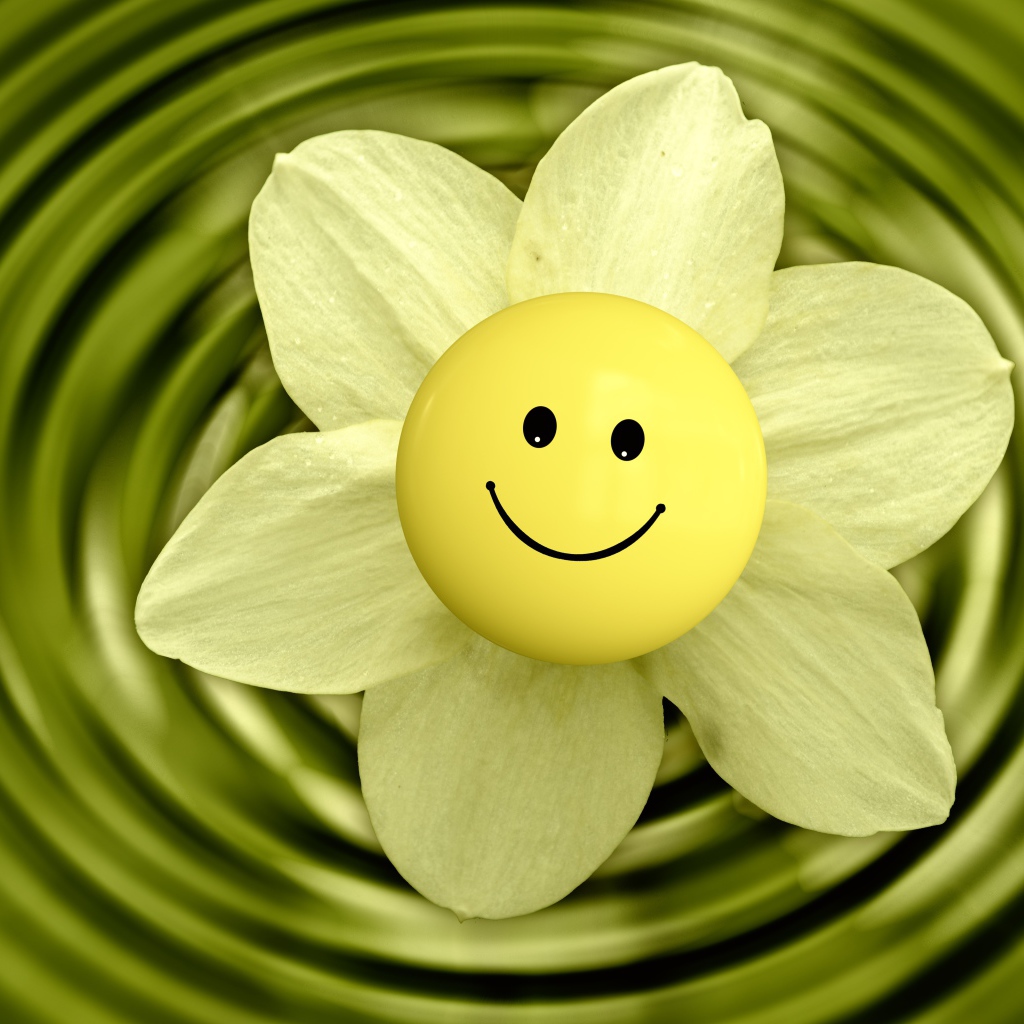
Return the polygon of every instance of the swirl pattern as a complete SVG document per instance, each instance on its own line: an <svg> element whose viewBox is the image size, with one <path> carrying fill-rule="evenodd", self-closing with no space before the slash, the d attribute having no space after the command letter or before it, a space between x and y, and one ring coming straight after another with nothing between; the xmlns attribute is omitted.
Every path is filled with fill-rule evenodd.
<svg viewBox="0 0 1024 1024"><path fill-rule="evenodd" d="M659 783L637 827L593 879L561 904L521 920L459 922L409 890L380 853L360 797L355 755L358 697L308 698L239 686L152 656L131 623L135 594L151 559L204 490L234 459L278 433L306 426L273 374L247 262L246 215L275 155L314 134L345 128L381 128L441 142L491 170L522 194L537 160L565 123L610 85L651 68L690 59L721 66L775 135L788 195L783 265L858 258L908 267L963 295L982 315L1006 356L1019 362L1024 351L1024 9L1019 0L690 0L429 4L331 0L0 0L0 877L0 1016L11 1021L257 1024L273 1021L741 1022L751 1024L1015 1022L1024 1014L1024 716L1020 489L1024 474L1018 438L985 496L945 540L896 572L923 616L960 779L955 812L943 828L857 840L800 832L745 805L706 766L684 720L673 717Z"/></svg>

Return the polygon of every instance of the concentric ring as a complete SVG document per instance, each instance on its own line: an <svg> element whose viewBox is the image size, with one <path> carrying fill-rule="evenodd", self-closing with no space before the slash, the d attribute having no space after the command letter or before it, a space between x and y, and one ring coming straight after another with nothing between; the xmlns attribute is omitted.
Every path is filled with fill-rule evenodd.
<svg viewBox="0 0 1024 1024"><path fill-rule="evenodd" d="M502 5L203 0L142 4L130 0L6 0L0 35L0 997L4 1020L70 1022L604 1021L1009 1023L1024 1015L1024 742L1020 447L1016 438L991 489L948 537L897 573L920 610L938 667L939 696L961 775L956 807L947 826L904 836L847 839L800 832L739 801L705 764L684 721L674 715L659 783L639 825L597 876L561 904L525 919L461 924L411 891L380 854L360 798L354 749L358 698L305 698L227 683L151 656L133 632L133 601L146 567L188 509L231 461L280 431L306 428L270 366L247 263L246 213L276 153L322 131L376 127L439 141L491 169L521 193L551 138L598 93L629 75L691 58L722 66L776 137L789 200L782 265L854 258L901 265L938 281L978 308L1008 358L1024 353L1024 9L1018 4L909 0L735 0Z"/></svg>

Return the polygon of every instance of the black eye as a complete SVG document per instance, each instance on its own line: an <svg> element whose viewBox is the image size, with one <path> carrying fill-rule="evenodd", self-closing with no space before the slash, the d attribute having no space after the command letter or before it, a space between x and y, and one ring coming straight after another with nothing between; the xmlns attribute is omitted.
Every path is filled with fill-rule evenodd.
<svg viewBox="0 0 1024 1024"><path fill-rule="evenodd" d="M611 446L615 456L624 461L631 461L639 455L644 447L645 437L643 429L637 421L630 419L620 420L611 433Z"/></svg>
<svg viewBox="0 0 1024 1024"><path fill-rule="evenodd" d="M557 426L556 419L553 413L548 407L538 406L530 410L524 418L523 427L523 433L526 440L532 447L539 448L547 446L554 438Z"/></svg>

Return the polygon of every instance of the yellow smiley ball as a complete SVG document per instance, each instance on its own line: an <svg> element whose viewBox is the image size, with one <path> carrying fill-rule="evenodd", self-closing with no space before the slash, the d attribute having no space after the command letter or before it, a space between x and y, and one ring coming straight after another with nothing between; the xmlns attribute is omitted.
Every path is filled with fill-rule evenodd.
<svg viewBox="0 0 1024 1024"><path fill-rule="evenodd" d="M399 514L409 548L424 578L444 604L469 627L502 647L539 660L577 664L614 662L643 654L676 639L710 613L735 583L753 550L764 512L767 464L759 424L746 392L727 363L708 342L678 319L642 302L597 292L547 295L514 305L471 328L437 361L414 397L400 438L396 479Z"/></svg>

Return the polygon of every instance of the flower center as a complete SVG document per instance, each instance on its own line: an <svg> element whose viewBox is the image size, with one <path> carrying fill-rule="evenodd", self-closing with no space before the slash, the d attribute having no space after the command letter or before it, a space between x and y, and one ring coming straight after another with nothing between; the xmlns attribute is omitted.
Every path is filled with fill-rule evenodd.
<svg viewBox="0 0 1024 1024"><path fill-rule="evenodd" d="M751 554L763 516L766 488L765 454L757 417L739 380L714 348L685 324L646 303L598 292L549 295L513 305L473 327L443 355L424 380L410 407L400 441L396 478L399 514L409 548L424 578L449 609L476 632L509 649L540 660L580 664L617 661L643 654L680 636L712 611L735 583Z"/></svg>

